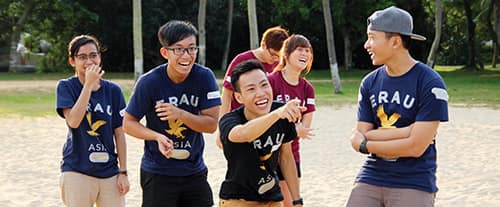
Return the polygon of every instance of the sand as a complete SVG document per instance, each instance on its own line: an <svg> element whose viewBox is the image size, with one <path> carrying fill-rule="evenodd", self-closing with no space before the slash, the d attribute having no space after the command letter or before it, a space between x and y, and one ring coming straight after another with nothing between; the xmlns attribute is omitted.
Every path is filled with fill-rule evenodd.
<svg viewBox="0 0 500 207"><path fill-rule="evenodd" d="M450 122L441 124L437 138L438 160L438 185L440 189L436 198L436 206L500 206L500 160L496 156L500 144L500 111L486 108L468 108L450 107ZM0 206L27 206L31 207L50 206L62 206L59 196L59 184L61 152L67 130L63 120L55 116L38 118L24 118L18 117L0 118L0 145L3 156L0 160ZM313 121L316 138L302 141L302 165L303 177L301 183L301 190L306 206L321 207L330 207L343 206L349 195L355 177L365 158L363 155L354 152L350 147L349 136L355 121L355 106L343 107L319 107ZM138 178L143 142L132 137L128 137L128 166L131 189L126 198L127 206L140 206L142 197ZM225 161L221 151L216 148L213 135L206 135L205 160L209 168L209 180L217 204L219 188L225 173Z"/></svg>

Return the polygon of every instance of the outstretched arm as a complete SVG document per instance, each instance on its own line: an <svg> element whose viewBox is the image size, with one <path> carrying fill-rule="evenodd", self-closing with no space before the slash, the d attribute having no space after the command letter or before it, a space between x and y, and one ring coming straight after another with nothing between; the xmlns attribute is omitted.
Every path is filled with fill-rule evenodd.
<svg viewBox="0 0 500 207"><path fill-rule="evenodd" d="M307 108L297 105L301 102L298 100L292 100L287 103L279 108L267 114L257 118L253 119L242 125L238 125L233 128L229 133L228 139L232 142L239 143L246 142L250 142L256 139L261 135L274 124L277 120L282 119L286 119L290 122L295 122L301 118L301 111L305 111Z"/></svg>

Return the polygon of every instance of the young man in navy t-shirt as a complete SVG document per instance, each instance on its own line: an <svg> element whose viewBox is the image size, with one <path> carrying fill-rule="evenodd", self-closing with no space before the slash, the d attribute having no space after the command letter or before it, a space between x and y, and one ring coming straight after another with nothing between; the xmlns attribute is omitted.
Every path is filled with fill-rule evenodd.
<svg viewBox="0 0 500 207"><path fill-rule="evenodd" d="M412 40L425 40L425 37L411 33L413 22L410 14L404 10L394 7L374 12L368 19L367 40L364 45L372 60L373 65L383 65L363 78L360 87L358 101L358 121L351 137L351 143L354 150L369 155L356 179L356 183L347 202L347 207L366 206L398 206L413 207L434 206L435 194L438 190L436 184L436 152L435 139L440 122L448 121L448 96L444 82L440 75L424 64L413 59L407 49Z"/></svg>
<svg viewBox="0 0 500 207"><path fill-rule="evenodd" d="M213 73L210 69L195 63L198 48L196 44L197 30L191 23L173 20L168 22L158 29L158 37L161 44L160 54L169 62L153 69L139 78L137 82L125 113L123 126L129 135L145 140L144 152L141 165L141 186L143 190L143 207L171 206L176 207L207 207L213 205L212 191L207 181L207 167L203 161L204 139L202 133L213 133L217 127L219 108L221 103L219 90ZM146 126L138 122L146 116Z"/></svg>

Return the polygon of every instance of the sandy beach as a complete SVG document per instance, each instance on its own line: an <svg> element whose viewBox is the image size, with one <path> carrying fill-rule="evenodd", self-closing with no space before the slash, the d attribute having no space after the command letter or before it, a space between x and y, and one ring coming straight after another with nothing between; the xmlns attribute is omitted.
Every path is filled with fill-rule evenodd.
<svg viewBox="0 0 500 207"><path fill-rule="evenodd" d="M500 206L500 161L495 154L500 142L500 111L486 108L472 108L450 107L450 122L441 124L437 138L438 160L438 183L439 191L436 198L436 206L452 206L456 207L467 206ZM61 152L67 130L63 121L54 114L50 117L36 118L8 117L0 118L0 144L3 157L0 161L0 206L10 207L15 206L42 207L62 206L59 196L59 184ZM311 140L302 140L302 193L306 206L319 207L332 207L343 206L350 192L355 177L365 158L363 155L354 152L350 147L349 136L355 121L355 106L346 106L342 107L319 107L313 121L316 137ZM138 178L143 142L132 137L128 137L128 166L131 189L126 197L127 206L136 207L141 205L141 191ZM216 204L218 200L218 192L225 173L225 161L221 151L216 148L213 135L206 134L205 161L209 168L209 181L212 187Z"/></svg>

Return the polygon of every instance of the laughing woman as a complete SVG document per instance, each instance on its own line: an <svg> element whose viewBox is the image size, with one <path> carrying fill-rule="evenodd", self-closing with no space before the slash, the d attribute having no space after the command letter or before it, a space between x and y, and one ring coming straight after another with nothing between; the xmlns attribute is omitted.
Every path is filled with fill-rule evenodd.
<svg viewBox="0 0 500 207"><path fill-rule="evenodd" d="M295 34L286 39L280 52L280 62L272 74L269 75L269 80L273 89L273 99L279 102L286 103L292 100L296 99L300 100L300 105L306 107L306 111L302 112L302 119L295 124L297 133L297 137L292 141L292 150L297 168L297 176L301 178L299 144L299 139L303 138L307 139L313 137L311 126L313 114L315 110L315 95L313 86L303 77L310 71L313 60L313 52L312 47L308 39L302 35ZM284 207L290 207L298 203L302 203L302 200L293 201L282 173L278 168L278 175L284 199Z"/></svg>
<svg viewBox="0 0 500 207"><path fill-rule="evenodd" d="M64 204L69 207L88 207L97 204L97 206L125 206L124 196L129 190L129 183L126 168L126 144L125 135L122 127L123 113L125 102L122 92L118 85L109 81L102 79L104 72L101 67L101 55L102 49L100 43L94 36L81 35L72 39L68 46L69 62L75 71L75 76L59 81L57 87L57 113L67 121L68 133L63 149L63 159L61 163L61 169L62 173L60 181L61 197Z"/></svg>

